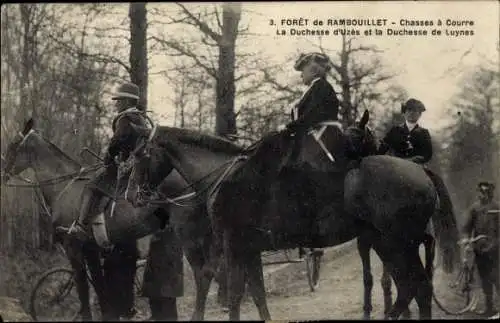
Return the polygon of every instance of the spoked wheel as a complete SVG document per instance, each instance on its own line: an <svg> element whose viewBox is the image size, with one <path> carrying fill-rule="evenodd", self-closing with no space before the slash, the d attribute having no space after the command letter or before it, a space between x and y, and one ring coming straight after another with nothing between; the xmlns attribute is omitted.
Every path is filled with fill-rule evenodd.
<svg viewBox="0 0 500 323"><path fill-rule="evenodd" d="M147 298L142 297L144 271L145 271L146 260L142 259L138 260L136 274L134 282L134 290L136 310L137 310L139 315L144 317L148 317L150 315L149 310L149 304Z"/></svg>
<svg viewBox="0 0 500 323"><path fill-rule="evenodd" d="M310 287L311 292L314 292L319 286L319 280L321 263L321 259L323 255L323 250L309 250L306 255L306 264L308 283Z"/></svg>
<svg viewBox="0 0 500 323"><path fill-rule="evenodd" d="M80 304L77 293L76 285L74 281L74 272L70 269L61 267L49 270L42 275L33 288L30 299L30 313L35 321L72 321L77 318L80 310L79 304Z"/></svg>
<svg viewBox="0 0 500 323"><path fill-rule="evenodd" d="M143 278L145 269L146 261L141 259L142 260L137 261L137 267L136 274L134 282L134 290L136 297L140 297L142 293L143 283Z"/></svg>
<svg viewBox="0 0 500 323"><path fill-rule="evenodd" d="M474 273L472 269L464 267L458 274L456 279L450 286L453 297L453 303L457 304L452 308L449 303L445 306L440 302L434 290L434 300L440 309L447 314L452 315L461 315L471 311L474 311L479 301L479 296L477 292L478 289L474 286L474 280L473 282Z"/></svg>

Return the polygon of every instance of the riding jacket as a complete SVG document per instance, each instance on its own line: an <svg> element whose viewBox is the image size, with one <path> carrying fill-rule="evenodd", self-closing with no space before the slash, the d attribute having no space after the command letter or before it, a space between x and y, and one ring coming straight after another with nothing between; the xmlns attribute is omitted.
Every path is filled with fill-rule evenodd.
<svg viewBox="0 0 500 323"><path fill-rule="evenodd" d="M112 160L121 152L123 160L126 160L135 147L140 136L131 124L144 127L149 125L147 118L144 112L136 108L130 108L119 113L114 119L112 124L113 134L108 147L108 154L106 158Z"/></svg>
<svg viewBox="0 0 500 323"><path fill-rule="evenodd" d="M499 226L500 209L498 203L491 201L484 204L478 201L473 204L466 216L463 228L463 233L468 237L472 235L476 236L483 234L487 236L486 244L478 244L478 247L483 251L488 251L493 247L498 246L499 236L498 232Z"/></svg>
<svg viewBox="0 0 500 323"><path fill-rule="evenodd" d="M409 158L417 156L422 156L423 158L417 162L422 163L426 163L432 158L433 152L431 138L429 131L426 129L417 125L410 131L406 123L392 127L381 142L379 149L379 154L385 154L390 149L394 152L395 156L402 158Z"/></svg>
<svg viewBox="0 0 500 323"><path fill-rule="evenodd" d="M292 122L287 125L288 129L297 130L298 128L307 129L315 125L320 122L330 120L338 120L339 102L332 86L324 77L320 77L313 80L291 112L291 116Z"/></svg>

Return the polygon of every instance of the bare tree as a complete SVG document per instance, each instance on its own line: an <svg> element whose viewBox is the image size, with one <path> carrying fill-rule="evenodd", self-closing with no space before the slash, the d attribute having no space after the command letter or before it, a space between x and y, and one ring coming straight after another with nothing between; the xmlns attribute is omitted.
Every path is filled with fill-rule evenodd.
<svg viewBox="0 0 500 323"><path fill-rule="evenodd" d="M203 35L202 42L210 48L217 48L217 62L215 65L212 57L203 57L191 46L187 42L183 42L171 39L167 39L154 36L152 38L164 48L170 50L171 55L181 55L188 58L215 80L216 119L215 128L217 134L223 136L236 133L235 94L236 39L239 33L238 27L241 17L241 3L224 3L222 6L222 18L216 7L211 14L204 15L213 17L216 22L217 28L210 26L210 20L206 18L202 18L200 13L197 14L182 4L178 3L182 16L179 18L171 19L170 23L178 23L192 26L199 30Z"/></svg>
<svg viewBox="0 0 500 323"><path fill-rule="evenodd" d="M473 72L465 77L462 88L453 101L452 113L455 117L452 127L448 129L447 138L448 149L447 162L450 181L458 198L458 203L461 207L465 207L473 200L472 189L478 180L485 179L500 181L499 164L500 147L498 138L500 134L500 127L498 121L500 117L500 80L498 71L479 65Z"/></svg>
<svg viewBox="0 0 500 323"><path fill-rule="evenodd" d="M130 75L131 81L139 86L141 93L140 105L146 108L147 106L148 84L148 59L147 36L147 18L146 3L142 2L135 2L129 4L130 34L130 52L129 56L130 66Z"/></svg>
<svg viewBox="0 0 500 323"><path fill-rule="evenodd" d="M320 43L319 47L320 51L331 56L333 68L330 75L340 89L341 103L340 115L344 124L352 124L356 119L361 109L370 109L372 105L382 99L384 91L380 86L386 84L394 75L384 71L379 54L383 52L374 46L370 46L358 43L356 38L342 35L342 39L341 48L337 55L332 55L334 51L326 49ZM369 61L364 64L362 58L371 57Z"/></svg>
<svg viewBox="0 0 500 323"><path fill-rule="evenodd" d="M387 105L401 104L392 100L400 100L407 96L403 88L393 85L389 82L395 75L385 72L379 55L382 51L373 46L358 44L356 39L342 36L341 48L338 52L324 47L321 42L311 45L319 51L328 55L331 59L333 68L329 73L328 77L333 81L334 88L337 92L341 103L339 114L342 121L345 125L352 124L358 116L359 112L365 109L376 112L377 108L383 107L382 111L387 109ZM301 94L299 84L286 84L276 78L277 73L264 67L261 71L264 75L265 82L278 92L277 97L284 102L290 102L298 98Z"/></svg>

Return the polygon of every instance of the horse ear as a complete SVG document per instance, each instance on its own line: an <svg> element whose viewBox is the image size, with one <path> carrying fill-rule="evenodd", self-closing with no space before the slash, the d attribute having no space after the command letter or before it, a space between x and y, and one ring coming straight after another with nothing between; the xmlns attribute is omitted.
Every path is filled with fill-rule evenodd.
<svg viewBox="0 0 500 323"><path fill-rule="evenodd" d="M362 129L364 129L369 119L369 111L367 110L365 110L359 124L359 128Z"/></svg>
<svg viewBox="0 0 500 323"><path fill-rule="evenodd" d="M34 121L33 118L30 118L26 123L23 130L22 129L22 134L25 135L32 129L34 125Z"/></svg>

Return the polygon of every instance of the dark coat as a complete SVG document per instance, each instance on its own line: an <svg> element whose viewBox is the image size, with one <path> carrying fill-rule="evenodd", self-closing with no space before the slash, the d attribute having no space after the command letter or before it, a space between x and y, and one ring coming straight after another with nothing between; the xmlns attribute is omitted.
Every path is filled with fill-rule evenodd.
<svg viewBox="0 0 500 323"><path fill-rule="evenodd" d="M171 227L167 226L165 229L155 234L150 241L150 248L144 275L142 295L145 297L155 298L168 297L182 297L184 292L183 285L184 281L183 270L183 252L181 243L174 231Z"/></svg>
<svg viewBox="0 0 500 323"><path fill-rule="evenodd" d="M417 156L421 156L424 158L419 162L425 163L431 160L433 154L431 138L428 130L417 125L410 131L405 124L393 126L383 139L379 148L379 154L385 154L388 150L392 150L395 156L402 158L409 158Z"/></svg>
<svg viewBox="0 0 500 323"><path fill-rule="evenodd" d="M133 111L126 110L115 117L112 124L113 134L108 147L108 156L106 157L112 159L121 152L124 160L128 158L128 156L133 150L140 136L131 124L144 127L148 125L148 122L143 112L139 110L131 110Z"/></svg>
<svg viewBox="0 0 500 323"><path fill-rule="evenodd" d="M296 129L301 128L306 130L320 122L330 120L338 120L339 102L332 86L325 78L320 78L314 82L296 106L297 115L292 111L291 115L292 121L287 127L296 130Z"/></svg>
<svg viewBox="0 0 500 323"><path fill-rule="evenodd" d="M474 235L475 236L483 234L489 237L484 243L480 242L476 243L476 245L480 251L488 251L495 247L498 247L499 234L498 233L500 213L492 212L487 211L499 211L499 205L493 201L483 204L478 201L472 205L467 214L466 217L463 228L463 233L468 236Z"/></svg>

